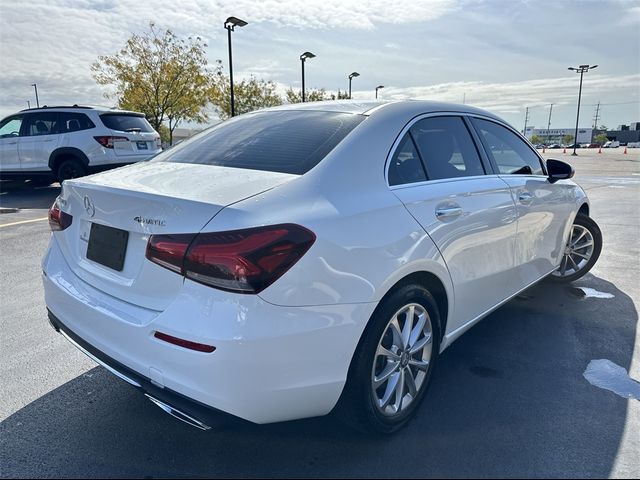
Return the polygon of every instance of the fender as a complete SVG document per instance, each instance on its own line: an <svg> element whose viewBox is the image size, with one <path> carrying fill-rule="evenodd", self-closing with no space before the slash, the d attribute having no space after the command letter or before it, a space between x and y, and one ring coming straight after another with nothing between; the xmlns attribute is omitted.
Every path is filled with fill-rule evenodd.
<svg viewBox="0 0 640 480"><path fill-rule="evenodd" d="M63 157L72 157L76 158L82 162L85 167L89 167L89 160L87 156L80 149L73 147L60 147L52 152L49 158L48 165L51 170L54 171L54 167L58 158Z"/></svg>

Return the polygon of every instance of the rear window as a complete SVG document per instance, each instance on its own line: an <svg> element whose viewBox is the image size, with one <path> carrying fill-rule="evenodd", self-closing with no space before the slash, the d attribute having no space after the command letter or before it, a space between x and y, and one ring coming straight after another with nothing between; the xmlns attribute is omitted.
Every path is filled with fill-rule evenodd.
<svg viewBox="0 0 640 480"><path fill-rule="evenodd" d="M202 164L296 174L304 174L316 165L358 125L367 117L345 113L308 111L276 111L247 115L221 124L196 136L189 140L156 156L153 161Z"/></svg>
<svg viewBox="0 0 640 480"><path fill-rule="evenodd" d="M113 114L109 113L100 115L101 120L107 128L118 131L127 132L139 131L140 132L154 132L153 128L143 116L128 114Z"/></svg>

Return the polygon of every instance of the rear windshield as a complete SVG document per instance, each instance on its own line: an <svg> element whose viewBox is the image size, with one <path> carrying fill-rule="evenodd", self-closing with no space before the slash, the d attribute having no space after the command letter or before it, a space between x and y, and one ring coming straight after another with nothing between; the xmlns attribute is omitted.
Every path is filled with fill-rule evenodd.
<svg viewBox="0 0 640 480"><path fill-rule="evenodd" d="M361 115L331 112L303 111L273 111L248 115L225 122L196 136L189 140L156 156L153 161L202 164L296 174L304 174L316 165L361 122L367 117Z"/></svg>
<svg viewBox="0 0 640 480"><path fill-rule="evenodd" d="M153 132L153 128L143 116L128 114L102 114L100 117L105 126L110 129L125 132L130 132L134 131L143 132Z"/></svg>

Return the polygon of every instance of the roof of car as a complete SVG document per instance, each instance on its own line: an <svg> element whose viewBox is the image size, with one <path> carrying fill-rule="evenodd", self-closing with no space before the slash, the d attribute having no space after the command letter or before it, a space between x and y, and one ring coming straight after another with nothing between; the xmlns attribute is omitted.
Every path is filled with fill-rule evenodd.
<svg viewBox="0 0 640 480"><path fill-rule="evenodd" d="M397 111L406 111L406 113L415 115L424 113L447 112L473 113L498 119L499 117L492 113L475 107L464 104L459 104L436 101L418 100L380 101L340 100L334 101L310 102L303 103L287 104L267 109L260 111L277 111L296 110L319 111L335 112L367 115L371 115L378 111L392 110Z"/></svg>
<svg viewBox="0 0 640 480"><path fill-rule="evenodd" d="M29 113L38 112L42 112L54 110L92 110L100 112L123 113L139 113L136 112L103 106L99 106L79 105L76 104L72 105L50 105L52 106L45 105L41 107L37 107L25 109L21 110L20 113L29 112Z"/></svg>

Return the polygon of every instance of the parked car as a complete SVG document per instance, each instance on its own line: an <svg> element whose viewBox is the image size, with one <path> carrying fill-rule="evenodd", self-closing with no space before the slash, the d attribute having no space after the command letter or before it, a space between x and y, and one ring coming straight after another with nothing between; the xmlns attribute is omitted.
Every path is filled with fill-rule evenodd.
<svg viewBox="0 0 640 480"><path fill-rule="evenodd" d="M553 144L549 146L546 148L553 149L559 149L563 148L562 145L558 144Z"/></svg>
<svg viewBox="0 0 640 480"><path fill-rule="evenodd" d="M159 135L146 120L143 114L129 111L87 107L74 105L69 107L45 107L25 110L0 120L0 177L30 179L38 183L48 184L55 180L61 181L147 159L161 151Z"/></svg>
<svg viewBox="0 0 640 480"><path fill-rule="evenodd" d="M620 146L620 142L618 141L606 141L602 147L603 148L619 148Z"/></svg>
<svg viewBox="0 0 640 480"><path fill-rule="evenodd" d="M581 144L574 144L576 143L568 145L565 147L571 149L576 148L583 148L583 145Z"/></svg>
<svg viewBox="0 0 640 480"><path fill-rule="evenodd" d="M581 277L593 266L601 250L601 233L590 216L587 194L571 180L573 169L563 161L542 159L522 135L495 115L466 105L413 101L389 103L321 102L289 105L247 114L224 122L141 164L65 182L49 216L53 234L42 267L46 303L51 325L97 362L138 389L163 410L196 427L207 429L227 414L260 424L335 413L359 429L390 433L408 423L424 397L440 353L486 315L543 278L565 283Z"/></svg>

